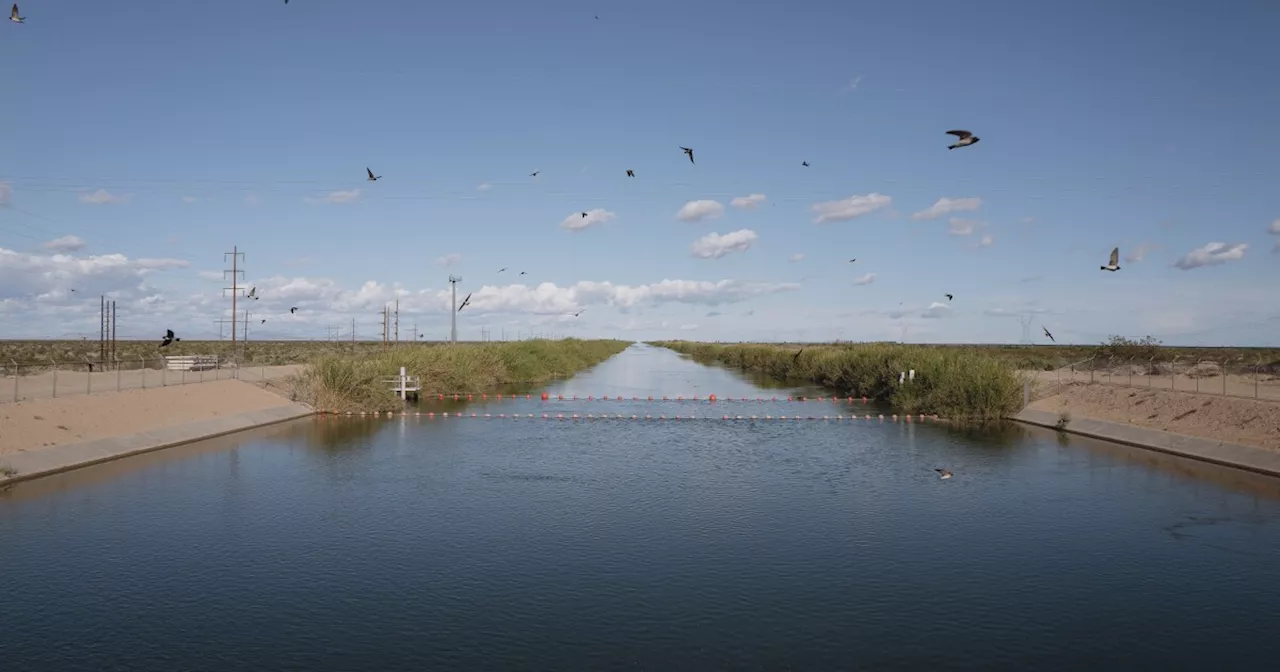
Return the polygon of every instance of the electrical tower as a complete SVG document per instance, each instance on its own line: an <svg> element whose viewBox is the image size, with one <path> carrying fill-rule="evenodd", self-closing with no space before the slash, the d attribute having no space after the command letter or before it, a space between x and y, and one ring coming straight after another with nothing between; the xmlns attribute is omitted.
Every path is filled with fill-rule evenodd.
<svg viewBox="0 0 1280 672"><path fill-rule="evenodd" d="M1034 342L1031 336L1031 325L1034 318L1032 314L1025 314L1019 317L1022 329L1021 339L1021 343L1025 345L1030 345Z"/></svg>
<svg viewBox="0 0 1280 672"><path fill-rule="evenodd" d="M229 253L224 253L224 264L227 256L231 257L232 268L224 271L224 281L229 272L231 276L232 287L223 289L225 297L225 292L230 291L232 300L231 317L231 338L233 345L233 349L237 338L236 332L237 302L238 294L242 289L239 284L240 277L245 272L239 267L239 262L245 254L238 252L238 247L233 246L233 251Z"/></svg>
<svg viewBox="0 0 1280 672"><path fill-rule="evenodd" d="M395 342L398 346L399 340L398 336L399 314L399 301L397 298L395 302L394 320L395 324L394 329L395 334L394 337Z"/></svg>
<svg viewBox="0 0 1280 672"><path fill-rule="evenodd" d="M456 344L457 336L456 317L458 310L456 296L456 284L462 280L462 277L456 277L451 274L449 280L452 290L451 330L450 340L451 344Z"/></svg>

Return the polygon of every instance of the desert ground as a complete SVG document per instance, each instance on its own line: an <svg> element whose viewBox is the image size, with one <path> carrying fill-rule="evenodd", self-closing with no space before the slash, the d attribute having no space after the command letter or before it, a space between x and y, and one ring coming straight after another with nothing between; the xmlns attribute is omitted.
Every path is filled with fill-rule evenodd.
<svg viewBox="0 0 1280 672"><path fill-rule="evenodd" d="M124 436L226 416L289 405L289 398L262 385L239 380L211 380L205 383L175 387L135 389L63 398L46 398L0 404L0 466L4 455L58 445Z"/></svg>
<svg viewBox="0 0 1280 672"><path fill-rule="evenodd" d="M304 366L295 364L278 366L251 366L203 371L174 371L151 369L143 369L88 372L84 371L48 370L33 375L15 376L0 376L0 408L8 403L48 398L62 398L138 389L167 388L232 379L248 382L256 382L280 380L300 371Z"/></svg>

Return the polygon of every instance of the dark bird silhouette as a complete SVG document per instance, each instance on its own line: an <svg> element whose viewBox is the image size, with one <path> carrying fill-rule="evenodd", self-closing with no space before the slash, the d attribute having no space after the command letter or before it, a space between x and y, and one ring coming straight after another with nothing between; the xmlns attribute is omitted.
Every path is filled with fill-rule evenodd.
<svg viewBox="0 0 1280 672"><path fill-rule="evenodd" d="M372 170L367 167L367 172L368 178L367 176L368 181L375 181L382 178L379 176L375 176Z"/></svg>
<svg viewBox="0 0 1280 672"><path fill-rule="evenodd" d="M805 167L809 167L810 163L809 165L807 161L802 161L802 166Z"/></svg>
<svg viewBox="0 0 1280 672"><path fill-rule="evenodd" d="M74 293L74 292L78 291L77 290L73 288L69 290Z"/></svg>
<svg viewBox="0 0 1280 672"><path fill-rule="evenodd" d="M535 171L530 174L531 177L537 177L541 171Z"/></svg>
<svg viewBox="0 0 1280 672"><path fill-rule="evenodd" d="M951 301L953 299L953 295L948 293L943 295L948 298L948 301Z"/></svg>
<svg viewBox="0 0 1280 672"><path fill-rule="evenodd" d="M585 310L585 308L584 308L573 314L575 318L580 316Z"/></svg>
<svg viewBox="0 0 1280 672"><path fill-rule="evenodd" d="M797 351L793 357L793 363L797 362L800 356L804 350L806 348L802 347Z"/></svg>
<svg viewBox="0 0 1280 672"><path fill-rule="evenodd" d="M17 23L24 23L25 17L19 16L19 9L17 3L12 6L10 17L10 21Z"/></svg>
<svg viewBox="0 0 1280 672"><path fill-rule="evenodd" d="M522 271L518 274L522 276L527 274L527 272L526 271Z"/></svg>
<svg viewBox="0 0 1280 672"><path fill-rule="evenodd" d="M458 308L458 313L469 304L472 294L468 293L461 305Z"/></svg>
<svg viewBox="0 0 1280 672"><path fill-rule="evenodd" d="M290 311L292 315L293 314L296 313L297 309L297 307L291 307Z"/></svg>
<svg viewBox="0 0 1280 672"><path fill-rule="evenodd" d="M262 319L260 323L265 325L266 319Z"/></svg>
<svg viewBox="0 0 1280 672"><path fill-rule="evenodd" d="M849 260L849 263L853 263L856 262L856 258L854 258Z"/></svg>
<svg viewBox="0 0 1280 672"><path fill-rule="evenodd" d="M946 469L939 468L935 468L935 471L939 473L942 480L949 479L953 476L952 472Z"/></svg>
<svg viewBox="0 0 1280 672"><path fill-rule="evenodd" d="M1118 265L1119 257L1118 246L1112 250L1110 255L1108 265L1099 267L1102 270L1114 272L1120 270L1120 266Z"/></svg>
<svg viewBox="0 0 1280 672"><path fill-rule="evenodd" d="M634 170L629 169L625 171L627 175L629 177L635 178Z"/></svg>
<svg viewBox="0 0 1280 672"><path fill-rule="evenodd" d="M588 217L588 213L586 212L582 212L581 214L582 218L586 218Z"/></svg>
<svg viewBox="0 0 1280 672"><path fill-rule="evenodd" d="M694 159L693 148L681 147L679 148L690 158L691 164L694 163Z"/></svg>
<svg viewBox="0 0 1280 672"><path fill-rule="evenodd" d="M167 346L174 342L180 341L180 338L176 338L174 333L172 329L167 329L166 334L162 341L158 347L162 348Z"/></svg>
<svg viewBox="0 0 1280 672"><path fill-rule="evenodd" d="M1042 328L1044 332L1044 333L1052 342L1056 343L1056 340L1046 327L1045 328L1042 324Z"/></svg>
<svg viewBox="0 0 1280 672"><path fill-rule="evenodd" d="M950 130L945 133L956 136L958 138L957 142L949 146L949 150L953 150L957 148L968 146L978 142L979 138L966 130Z"/></svg>
<svg viewBox="0 0 1280 672"><path fill-rule="evenodd" d="M498 273L501 273L508 269L505 267L500 269L499 269Z"/></svg>

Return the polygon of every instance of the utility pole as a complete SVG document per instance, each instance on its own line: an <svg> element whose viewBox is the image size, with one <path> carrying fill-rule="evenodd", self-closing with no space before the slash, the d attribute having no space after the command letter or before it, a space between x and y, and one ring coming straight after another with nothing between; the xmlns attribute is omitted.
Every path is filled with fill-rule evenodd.
<svg viewBox="0 0 1280 672"><path fill-rule="evenodd" d="M1030 328L1033 316L1029 314L1020 315L1020 320L1022 328L1021 341L1023 345L1029 345L1033 343L1031 336L1031 330Z"/></svg>
<svg viewBox="0 0 1280 672"><path fill-rule="evenodd" d="M354 349L356 342L356 329L355 320L356 319L352 318L351 329L351 341Z"/></svg>
<svg viewBox="0 0 1280 672"><path fill-rule="evenodd" d="M388 339L388 310L385 304L382 313L382 342L385 349Z"/></svg>
<svg viewBox="0 0 1280 672"><path fill-rule="evenodd" d="M230 272L232 284L231 288L224 288L224 297L226 291L230 291L232 300L231 319L231 337L234 349L236 338L237 299L240 289L238 282L241 276L244 272L238 265L239 260L243 258L243 253L238 252L238 247L233 245L233 251L229 253L224 253L224 264L227 256L231 257L232 268L229 270L224 270L224 281L226 276Z"/></svg>
<svg viewBox="0 0 1280 672"><path fill-rule="evenodd" d="M398 346L399 340L398 335L398 331L399 305L399 301L400 300L396 299L395 304L395 342Z"/></svg>
<svg viewBox="0 0 1280 672"><path fill-rule="evenodd" d="M105 295L100 295L100 342L99 355L100 361L105 362L106 356L106 337L107 323Z"/></svg>
<svg viewBox="0 0 1280 672"><path fill-rule="evenodd" d="M110 340L109 353L113 362L116 358L116 302L114 299L110 304L110 332L109 336Z"/></svg>
<svg viewBox="0 0 1280 672"><path fill-rule="evenodd" d="M451 326L451 335L450 340L451 344L456 344L457 338L456 316L458 311L456 296L456 284L462 280L462 277L456 277L451 274L448 281L451 283L452 295Z"/></svg>

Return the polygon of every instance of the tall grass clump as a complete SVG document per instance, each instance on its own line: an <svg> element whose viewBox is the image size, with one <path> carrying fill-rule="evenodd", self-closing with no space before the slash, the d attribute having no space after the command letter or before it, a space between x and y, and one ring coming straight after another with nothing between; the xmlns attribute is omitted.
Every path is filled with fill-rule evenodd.
<svg viewBox="0 0 1280 672"><path fill-rule="evenodd" d="M404 345L373 352L329 355L315 359L293 380L291 385L295 398L318 409L342 411L384 411L399 408L401 403L384 380L397 375L403 366L409 375L420 376L423 393L493 392L506 385L533 384L569 377L624 350L630 343L614 340L537 340L491 343L461 343L449 346Z"/></svg>
<svg viewBox="0 0 1280 672"><path fill-rule="evenodd" d="M831 346L827 345L785 346L756 344L726 345L681 341L652 343L689 355L699 362L718 362L727 366L762 373L781 382L802 381L823 386L845 396L865 397L887 403L901 413L927 413L958 420L981 421L998 419L1018 411L1021 405L1022 382L1013 366L997 358L974 351L882 343ZM916 372L914 381L899 385L900 372L912 370Z"/></svg>

